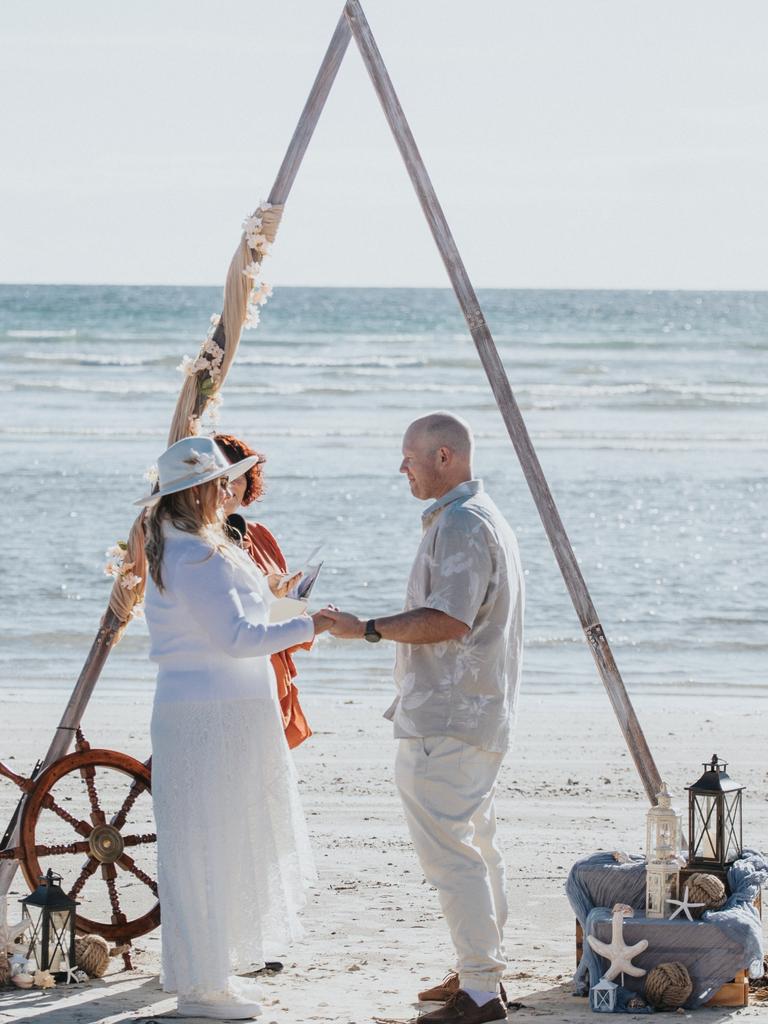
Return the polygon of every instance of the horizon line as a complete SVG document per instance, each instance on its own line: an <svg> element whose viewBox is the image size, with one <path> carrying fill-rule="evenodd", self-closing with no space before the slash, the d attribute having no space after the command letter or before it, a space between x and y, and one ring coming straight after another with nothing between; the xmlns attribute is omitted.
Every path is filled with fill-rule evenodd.
<svg viewBox="0 0 768 1024"><path fill-rule="evenodd" d="M476 285L476 291L555 292L595 292L678 293L761 294L768 293L768 284L764 287L681 287L659 286L519 286ZM127 282L25 282L1 281L0 288L178 288L223 289L223 283L210 284ZM360 284L340 285L285 284L274 286L275 291L291 289L326 291L374 290L387 291L438 291L453 292L451 285L374 285Z"/></svg>

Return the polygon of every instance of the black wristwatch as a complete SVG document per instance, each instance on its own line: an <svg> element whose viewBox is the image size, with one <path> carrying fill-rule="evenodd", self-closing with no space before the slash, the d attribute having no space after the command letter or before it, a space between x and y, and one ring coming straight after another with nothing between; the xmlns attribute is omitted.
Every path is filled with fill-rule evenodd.
<svg viewBox="0 0 768 1024"><path fill-rule="evenodd" d="M381 634L375 629L375 619L369 619L365 625L364 638L365 640L371 643L378 643L382 638Z"/></svg>

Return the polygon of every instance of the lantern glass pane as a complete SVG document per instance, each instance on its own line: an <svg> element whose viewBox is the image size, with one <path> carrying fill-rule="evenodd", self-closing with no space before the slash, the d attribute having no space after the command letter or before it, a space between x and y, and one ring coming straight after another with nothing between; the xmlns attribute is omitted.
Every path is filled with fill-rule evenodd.
<svg viewBox="0 0 768 1024"><path fill-rule="evenodd" d="M736 859L741 852L741 792L735 792L729 796L727 794L724 801L724 838L725 862L729 863Z"/></svg>
<svg viewBox="0 0 768 1024"><path fill-rule="evenodd" d="M22 913L22 917L32 921L32 926L27 930L26 934L27 946L25 952L27 959L34 960L39 970L42 960L42 923L43 919L42 908L34 906L30 906L24 905Z"/></svg>
<svg viewBox="0 0 768 1024"><path fill-rule="evenodd" d="M49 964L48 969L54 972L62 970L63 960L68 957L69 949L69 938L71 913L67 911L55 911L50 914L49 950Z"/></svg>
<svg viewBox="0 0 768 1024"><path fill-rule="evenodd" d="M694 858L698 860L706 860L716 862L718 858L718 844L717 840L718 830L718 797L693 795L693 828Z"/></svg>
<svg viewBox="0 0 768 1024"><path fill-rule="evenodd" d="M663 889L661 877L657 874L649 871L647 877L646 906L646 912L648 916L658 917L663 916Z"/></svg>
<svg viewBox="0 0 768 1024"><path fill-rule="evenodd" d="M610 988L600 987L601 982L592 991L592 998L591 1005L594 1012L612 1012L615 1005L615 988Z"/></svg>
<svg viewBox="0 0 768 1024"><path fill-rule="evenodd" d="M677 822L674 818L659 823L657 838L657 849L660 859L667 859L676 856L678 849L677 835L678 831Z"/></svg>

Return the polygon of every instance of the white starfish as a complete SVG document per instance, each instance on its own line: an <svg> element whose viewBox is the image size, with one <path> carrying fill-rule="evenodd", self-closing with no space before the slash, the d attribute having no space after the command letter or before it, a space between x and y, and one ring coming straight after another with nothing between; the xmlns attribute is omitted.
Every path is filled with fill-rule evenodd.
<svg viewBox="0 0 768 1024"><path fill-rule="evenodd" d="M706 903L701 902L697 903L689 901L689 890L687 885L684 890L682 901L669 898L665 901L670 904L676 904L677 908L670 916L670 920L676 918L679 914L684 913L689 921L693 920L692 916L690 912L690 908L698 908L706 906Z"/></svg>
<svg viewBox="0 0 768 1024"><path fill-rule="evenodd" d="M627 945L623 939L622 928L624 916L633 916L634 912L629 906L622 904L616 904L613 909L611 943L605 943L591 935L587 936L588 942L593 951L609 960L610 966L603 976L605 980L611 981L618 976L625 973L635 977L641 977L646 974L646 970L636 966L631 962L634 957L645 951L649 944L647 939L643 939L632 945Z"/></svg>
<svg viewBox="0 0 768 1024"><path fill-rule="evenodd" d="M77 964L70 966L68 956L65 955L62 963L62 971L66 973L66 977L65 984L78 984L79 980L78 976L79 970Z"/></svg>

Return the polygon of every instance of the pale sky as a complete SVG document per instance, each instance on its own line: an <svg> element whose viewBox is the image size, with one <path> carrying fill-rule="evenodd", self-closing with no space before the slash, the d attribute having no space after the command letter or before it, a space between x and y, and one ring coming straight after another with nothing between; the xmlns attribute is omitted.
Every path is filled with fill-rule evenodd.
<svg viewBox="0 0 768 1024"><path fill-rule="evenodd" d="M762 0L366 0L363 4L473 281L479 287L767 288L768 279L768 2ZM342 0L34 0L2 0L0 7L0 132L0 282L220 284L244 216L267 194L342 7ZM274 285L446 286L445 274L353 42L289 201L268 275Z"/></svg>

